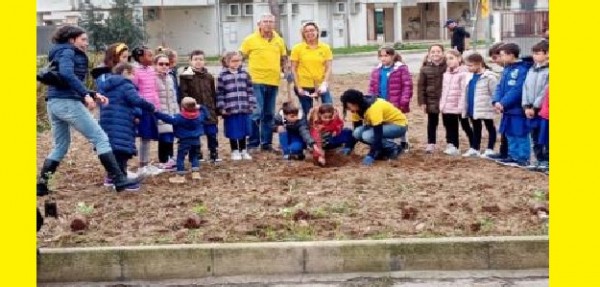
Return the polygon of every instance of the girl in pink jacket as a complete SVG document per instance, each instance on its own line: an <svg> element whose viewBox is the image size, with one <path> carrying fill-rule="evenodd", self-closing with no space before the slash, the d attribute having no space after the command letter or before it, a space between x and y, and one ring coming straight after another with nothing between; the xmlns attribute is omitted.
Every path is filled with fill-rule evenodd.
<svg viewBox="0 0 600 287"><path fill-rule="evenodd" d="M410 111L409 106L413 93L413 87L412 78L407 67L402 61L401 56L391 47L389 48L381 48L378 52L378 56L380 63L372 72L370 77L369 90L369 95L377 95L381 98L386 100L406 114ZM406 133L401 139L401 148L405 151L408 147Z"/></svg>
<svg viewBox="0 0 600 287"><path fill-rule="evenodd" d="M153 104L156 110L160 110L160 103L157 86L157 77L156 72L153 66L153 56L152 51L147 47L144 46L133 49L132 56L136 63L134 65L134 76L133 83L138 89L140 97ZM149 161L149 156L150 142L153 140L158 140L158 134L157 121L153 113L149 113L142 111L139 117L138 130L138 135L141 139L139 154L139 166L142 168L148 165Z"/></svg>
<svg viewBox="0 0 600 287"><path fill-rule="evenodd" d="M446 135L447 147L444 153L450 155L459 155L459 126L465 105L464 91L467 85L466 79L468 70L463 64L461 54L455 50L448 50L446 54L447 71L443 74L442 93L440 100L440 111L442 115L443 124L446 130ZM467 134L470 142L472 142L473 134L467 119L468 130L463 123L463 128Z"/></svg>

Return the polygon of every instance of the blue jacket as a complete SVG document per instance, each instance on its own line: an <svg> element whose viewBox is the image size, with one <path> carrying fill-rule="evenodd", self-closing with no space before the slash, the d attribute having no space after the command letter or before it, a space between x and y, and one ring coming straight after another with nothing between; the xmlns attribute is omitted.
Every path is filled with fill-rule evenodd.
<svg viewBox="0 0 600 287"><path fill-rule="evenodd" d="M59 74L66 83L68 87L61 88L63 87L48 86L48 99L56 98L82 100L85 95L89 92L84 83L88 70L88 58L85 53L70 43L64 44L57 44L50 49L48 60L51 61L55 60L58 64L58 70Z"/></svg>
<svg viewBox="0 0 600 287"><path fill-rule="evenodd" d="M502 105L504 110L503 115L511 115L524 116L524 111L522 107L522 97L523 85L527 75L528 71L532 64L532 62L518 61L516 62L505 66L500 80L497 87L493 101L494 104L499 101Z"/></svg>
<svg viewBox="0 0 600 287"><path fill-rule="evenodd" d="M135 142L136 131L134 121L134 109L140 108L154 113L154 105L140 97L133 83L129 80L120 75L111 75L103 81L99 83L99 88L109 100L109 104L101 109L100 114L100 125L109 137L109 141L113 150L133 155L137 153Z"/></svg>
<svg viewBox="0 0 600 287"><path fill-rule="evenodd" d="M172 125L174 132L174 136L179 139L179 144L183 143L193 145L200 145L200 136L204 135L204 123L206 120L209 112L207 108L203 106L201 106L200 110L191 117L186 117L180 113L173 116L155 111L156 118Z"/></svg>

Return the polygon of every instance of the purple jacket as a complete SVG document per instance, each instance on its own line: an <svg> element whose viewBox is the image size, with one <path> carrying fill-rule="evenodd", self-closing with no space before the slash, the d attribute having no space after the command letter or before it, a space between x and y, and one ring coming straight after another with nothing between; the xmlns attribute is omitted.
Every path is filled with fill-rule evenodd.
<svg viewBox="0 0 600 287"><path fill-rule="evenodd" d="M217 82L217 109L225 111L228 114L251 114L253 109L256 107L256 98L253 92L253 87L250 75L244 70L240 68L237 73L233 73L227 69L224 68L219 74Z"/></svg>
<svg viewBox="0 0 600 287"><path fill-rule="evenodd" d="M413 93L413 82L407 66L400 62L396 62L388 78L388 95L387 100L404 113L410 112L409 106ZM381 63L372 71L369 86L369 94L374 95L379 95L379 83L381 68Z"/></svg>

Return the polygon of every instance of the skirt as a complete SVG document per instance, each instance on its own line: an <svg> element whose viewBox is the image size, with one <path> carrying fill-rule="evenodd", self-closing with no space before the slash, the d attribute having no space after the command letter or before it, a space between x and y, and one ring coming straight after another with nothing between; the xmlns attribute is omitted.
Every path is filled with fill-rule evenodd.
<svg viewBox="0 0 600 287"><path fill-rule="evenodd" d="M148 140L158 140L159 138L157 123L157 119L153 113L145 111L142 111L142 115L140 116L138 125L137 126L137 136L143 139Z"/></svg>
<svg viewBox="0 0 600 287"><path fill-rule="evenodd" d="M250 114L234 114L230 115L224 117L225 136L230 139L238 140L243 139L251 134L251 129Z"/></svg>

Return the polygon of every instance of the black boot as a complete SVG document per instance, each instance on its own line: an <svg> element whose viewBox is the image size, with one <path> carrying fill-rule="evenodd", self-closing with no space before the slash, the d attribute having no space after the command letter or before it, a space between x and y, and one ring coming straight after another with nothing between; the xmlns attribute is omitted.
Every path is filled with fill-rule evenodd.
<svg viewBox="0 0 600 287"><path fill-rule="evenodd" d="M48 195L50 191L47 186L49 178L54 174L56 170L60 163L60 162L49 159L45 159L44 163L40 172L40 177L38 178L37 185L37 196L43 196Z"/></svg>
<svg viewBox="0 0 600 287"><path fill-rule="evenodd" d="M126 189L133 191L139 189L139 179L128 179L126 175L121 170L119 166L113 153L109 152L98 156L101 162L107 173L111 178L115 187L116 191L122 191Z"/></svg>

